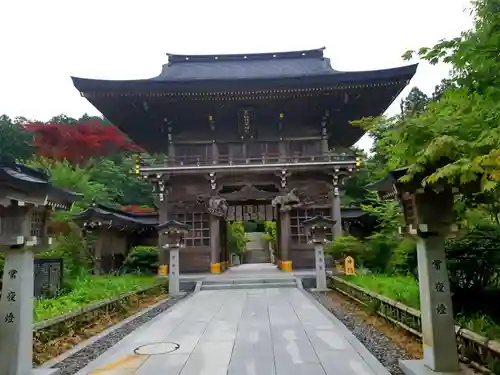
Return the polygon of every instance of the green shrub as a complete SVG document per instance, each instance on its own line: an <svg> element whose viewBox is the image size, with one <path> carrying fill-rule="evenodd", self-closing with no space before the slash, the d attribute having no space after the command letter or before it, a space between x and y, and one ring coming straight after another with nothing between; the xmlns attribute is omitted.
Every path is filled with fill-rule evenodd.
<svg viewBox="0 0 500 375"><path fill-rule="evenodd" d="M159 259L157 247L153 246L135 246L129 253L126 258L122 267L123 271L127 273L131 273L150 274L156 273L159 265Z"/></svg>
<svg viewBox="0 0 500 375"><path fill-rule="evenodd" d="M271 242L273 249L277 250L277 239L276 222L271 221L267 221L264 223L265 229L265 233L263 237L265 239L270 242Z"/></svg>
<svg viewBox="0 0 500 375"><path fill-rule="evenodd" d="M363 260L364 267L368 268L375 272L381 273L390 272L390 260L393 253L401 241L401 237L396 235L389 235L385 233L376 233L367 238L366 244L368 248Z"/></svg>
<svg viewBox="0 0 500 375"><path fill-rule="evenodd" d="M79 230L72 224L72 228L71 232L64 234L59 234L55 241L54 245L49 249L40 253L37 257L44 258L63 258L64 274L63 281L67 282L83 274L88 273L92 266L92 261L87 250L87 245Z"/></svg>
<svg viewBox="0 0 500 375"><path fill-rule="evenodd" d="M359 265L363 264L366 259L368 248L361 240L356 238L352 236L343 236L338 238L334 241L328 243L325 250L326 253L332 255L334 259L339 260L343 259L348 256L352 256Z"/></svg>
<svg viewBox="0 0 500 375"><path fill-rule="evenodd" d="M474 293L484 290L491 287L497 287L498 283L498 270L500 267L500 232L497 227L484 226L471 229L459 237L446 242L446 249L450 279L452 289L456 292L460 290L464 291L469 290Z"/></svg>
<svg viewBox="0 0 500 375"><path fill-rule="evenodd" d="M401 275L412 274L413 276L418 277L417 260L416 243L414 239L410 238L403 238L399 244L397 245L392 254L389 263L388 272Z"/></svg>
<svg viewBox="0 0 500 375"><path fill-rule="evenodd" d="M244 253L247 240L246 236L243 222L235 221L227 224L227 242L229 249L230 254L236 254L241 255Z"/></svg>

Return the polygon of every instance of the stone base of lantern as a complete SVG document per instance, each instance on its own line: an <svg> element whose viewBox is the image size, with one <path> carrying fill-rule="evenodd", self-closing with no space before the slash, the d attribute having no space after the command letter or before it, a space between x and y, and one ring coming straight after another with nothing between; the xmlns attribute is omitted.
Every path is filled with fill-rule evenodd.
<svg viewBox="0 0 500 375"><path fill-rule="evenodd" d="M57 375L59 374L61 370L58 368L35 368L37 369L33 369L26 375Z"/></svg>
<svg viewBox="0 0 500 375"><path fill-rule="evenodd" d="M402 371L407 375L454 375L463 374L466 373L461 371L459 372L437 372L432 370L424 364L424 360L400 360L399 365Z"/></svg>
<svg viewBox="0 0 500 375"><path fill-rule="evenodd" d="M312 288L308 290L310 290L310 292L329 292L332 290L328 288Z"/></svg>

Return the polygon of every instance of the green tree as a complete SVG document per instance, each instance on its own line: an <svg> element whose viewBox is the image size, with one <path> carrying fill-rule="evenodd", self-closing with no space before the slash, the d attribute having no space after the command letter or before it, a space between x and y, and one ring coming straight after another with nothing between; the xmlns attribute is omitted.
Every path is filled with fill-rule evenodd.
<svg viewBox="0 0 500 375"><path fill-rule="evenodd" d="M452 63L453 71L446 88L438 100L429 105L428 110L419 115L406 121L396 130L391 133L394 145L392 161L399 163L413 164L408 177L412 177L418 172L424 172L431 166L439 166L437 170L427 176L424 182L436 182L443 180L463 184L482 176L482 191L496 191L500 178L499 164L500 156L500 58L500 11L500 0L478 0L473 3L475 16L473 29L463 33L457 38L442 41L430 48L425 47L405 54L406 59L416 54L433 64L443 62Z"/></svg>
<svg viewBox="0 0 500 375"><path fill-rule="evenodd" d="M33 152L33 149L31 145L33 140L33 136L24 130L21 122L14 121L9 117L5 115L0 115L0 163L6 163L19 162L30 158Z"/></svg>
<svg viewBox="0 0 500 375"><path fill-rule="evenodd" d="M108 202L109 198L108 191L105 185L91 180L91 175L89 170L85 168L76 167L72 165L67 161L57 161L41 158L35 158L26 163L29 166L42 169L48 173L53 183L59 187L77 192L83 195L81 199L75 203L74 210L78 212L88 207L93 201L104 202Z"/></svg>
<svg viewBox="0 0 500 375"><path fill-rule="evenodd" d="M68 124L76 124L80 121L76 119L71 117L64 114L60 114L56 116L54 116L45 123L50 124L63 124L61 125Z"/></svg>
<svg viewBox="0 0 500 375"><path fill-rule="evenodd" d="M413 87L406 98L401 101L401 114L403 118L409 116L414 116L424 111L427 107L431 99L417 87Z"/></svg>
<svg viewBox="0 0 500 375"><path fill-rule="evenodd" d="M119 154L109 158L100 158L93 161L89 173L91 181L98 183L104 186L110 203L117 206L134 205L139 205L153 207L154 203L153 196L150 185L133 173L135 162L135 157Z"/></svg>

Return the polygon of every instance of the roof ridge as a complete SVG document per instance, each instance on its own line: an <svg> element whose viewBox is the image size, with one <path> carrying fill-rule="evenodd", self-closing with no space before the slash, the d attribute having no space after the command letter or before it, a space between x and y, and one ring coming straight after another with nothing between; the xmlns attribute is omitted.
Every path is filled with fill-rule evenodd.
<svg viewBox="0 0 500 375"><path fill-rule="evenodd" d="M276 52L244 53L232 54L175 54L167 53L169 64L173 63L190 62L207 62L214 61L212 62L229 61L242 61L269 60L276 59L299 58L324 58L323 52L325 47L303 50Z"/></svg>

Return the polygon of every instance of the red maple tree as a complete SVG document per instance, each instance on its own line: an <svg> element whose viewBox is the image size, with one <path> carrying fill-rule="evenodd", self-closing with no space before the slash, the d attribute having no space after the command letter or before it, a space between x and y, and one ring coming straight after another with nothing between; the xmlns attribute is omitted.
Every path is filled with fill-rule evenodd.
<svg viewBox="0 0 500 375"><path fill-rule="evenodd" d="M24 125L26 130L35 134L33 145L37 148L39 155L55 160L62 160L66 159L75 165L84 165L91 157L108 156L121 151L127 151L140 152L143 150L131 142L116 126L104 125L92 121L75 124L52 124L36 123Z"/></svg>

